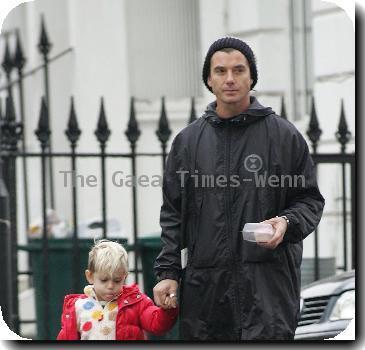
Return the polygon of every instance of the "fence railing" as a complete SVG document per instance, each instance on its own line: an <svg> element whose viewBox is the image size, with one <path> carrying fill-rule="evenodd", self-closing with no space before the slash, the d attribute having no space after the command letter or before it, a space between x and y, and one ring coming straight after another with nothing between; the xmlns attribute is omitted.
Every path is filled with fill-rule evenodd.
<svg viewBox="0 0 365 350"><path fill-rule="evenodd" d="M94 158L100 162L101 178L101 189L100 193L102 236L107 238L108 226L108 201L106 187L106 159L129 159L131 166L131 174L135 179L138 173L137 162L138 157L160 158L162 172L165 165L168 145L172 132L165 105L165 98L162 96L160 115L155 133L161 149L159 152L137 152L137 144L141 136L141 131L135 109L135 98L131 98L128 124L124 133L129 143L130 151L126 153L116 153L106 152L111 132L104 106L105 101L101 97L99 115L95 131L95 136L99 146L99 152L78 152L78 143L82 135L75 106L76 101L71 97L68 121L65 127L65 136L69 145L69 152L54 152L52 146L52 130L50 110L50 92L49 65L51 61L49 56L52 45L49 40L42 17L40 39L38 48L43 60L42 68L44 79L44 96L41 100L39 120L35 134L39 142L40 152L31 152L27 150L24 130L27 120L24 109L25 97L23 82L28 75L23 72L26 61L22 48L18 31L16 35L15 52L11 55L7 36L2 66L6 77L6 86L0 90L8 92L4 109L0 99L0 245L5 253L0 256L0 269L2 276L6 276L0 286L0 298L4 319L13 330L19 334L19 324L35 322L35 320L19 320L18 289L18 277L23 274L32 276L32 269L25 271L18 271L18 206L24 205L25 227L29 227L29 207L31 203L29 196L29 177L28 160L33 157L41 161L42 249L44 270L43 281L45 298L44 303L44 318L49 314L49 240L47 233L47 208L55 208L57 192L53 172L53 161L57 158L65 158L69 160L72 173L77 173L79 159ZM346 153L346 148L352 136L348 128L344 108L342 104L338 127L335 135L340 147L340 153L317 153L322 133L317 116L314 98L307 135L311 142L312 156L316 165L325 164L339 164L342 168L342 200L343 262L336 268L346 270L350 267L347 263L349 250L347 246L348 234L347 222L350 212L351 226L351 268L355 267L356 226L355 153ZM72 186L71 195L73 258L73 289L78 292L80 285L79 277L80 261L78 222L78 192L76 186ZM136 283L139 278L138 262L140 257L138 218L137 186L131 186L133 240L131 247L134 253L134 273ZM318 237L320 227L314 233L314 279L320 278L319 263L320 258ZM187 124L197 119L195 101L192 97L190 110L187 114ZM16 182L20 171L21 175L24 197L20 204L17 199L19 184ZM18 117L15 112L14 101L14 90L16 86L18 94ZM284 98L281 98L281 117L287 118ZM17 159L21 159L22 169L17 169ZM351 186L350 194L346 190L349 177ZM346 202L349 194L351 198L350 211ZM348 176L347 164L351 168ZM49 329L45 328L45 333L49 334Z"/></svg>
<svg viewBox="0 0 365 350"><path fill-rule="evenodd" d="M341 152L336 154L326 153L318 153L317 150L322 131L319 125L314 99L312 99L311 115L307 135L311 142L312 150L312 157L316 165L323 164L340 164L342 169L342 213L343 241L343 265L336 268L346 271L348 268L347 258L348 254L347 241L347 219L348 215L347 202L347 177L346 164L350 166L351 205L351 240L352 244L351 251L351 255L352 259L351 268L355 268L355 255L356 229L355 225L356 221L356 193L355 189L356 181L355 154L346 154L346 147L351 138L351 132L349 131L345 115L343 100L341 103L341 111L337 130L335 134L337 140L341 147ZM315 258L315 279L319 279L319 272L318 253L319 249L318 238L318 228L314 232L315 238L314 242Z"/></svg>

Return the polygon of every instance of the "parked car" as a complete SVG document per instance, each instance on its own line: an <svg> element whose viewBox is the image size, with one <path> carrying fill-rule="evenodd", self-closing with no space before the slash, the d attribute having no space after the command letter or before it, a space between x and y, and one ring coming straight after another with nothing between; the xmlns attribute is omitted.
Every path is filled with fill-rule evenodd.
<svg viewBox="0 0 365 350"><path fill-rule="evenodd" d="M295 340L321 340L335 337L344 330L355 316L355 271L349 271L328 278L322 279L303 287L301 294L301 315L295 335Z"/></svg>

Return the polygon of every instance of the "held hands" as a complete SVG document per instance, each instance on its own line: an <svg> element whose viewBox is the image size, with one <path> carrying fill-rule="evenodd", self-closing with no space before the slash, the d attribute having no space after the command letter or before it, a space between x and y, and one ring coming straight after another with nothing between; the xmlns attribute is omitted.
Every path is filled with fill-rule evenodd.
<svg viewBox="0 0 365 350"><path fill-rule="evenodd" d="M261 223L271 224L273 226L274 230L274 234L272 238L267 242L257 242L258 245L265 248L270 249L275 249L283 240L284 235L287 229L287 222L284 218L280 217L275 217L270 219L269 219L262 222Z"/></svg>
<svg viewBox="0 0 365 350"><path fill-rule="evenodd" d="M178 282L175 280L169 279L165 279L157 283L153 289L154 299L156 305L166 310L166 309L177 308L177 294Z"/></svg>

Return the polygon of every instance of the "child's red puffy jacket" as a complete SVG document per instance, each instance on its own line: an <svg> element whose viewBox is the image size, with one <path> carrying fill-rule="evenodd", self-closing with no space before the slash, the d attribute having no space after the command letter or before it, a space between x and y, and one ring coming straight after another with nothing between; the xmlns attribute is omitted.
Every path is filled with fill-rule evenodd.
<svg viewBox="0 0 365 350"><path fill-rule="evenodd" d="M161 335L171 329L175 322L177 317L178 311L177 309L164 310L156 306L149 297L140 292L137 285L123 286L123 292L118 299L118 313L116 319L116 340L146 340L144 331L157 335ZM79 340L80 336L77 329L76 321L75 303L77 299L88 297L84 294L72 294L65 296L61 321L62 328L57 337L57 340Z"/></svg>

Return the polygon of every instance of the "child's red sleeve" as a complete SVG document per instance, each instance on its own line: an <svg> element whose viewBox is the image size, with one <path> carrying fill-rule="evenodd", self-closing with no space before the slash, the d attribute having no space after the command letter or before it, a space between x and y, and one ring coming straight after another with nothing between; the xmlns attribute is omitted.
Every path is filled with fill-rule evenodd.
<svg viewBox="0 0 365 350"><path fill-rule="evenodd" d="M77 330L76 321L75 304L75 299L68 295L65 297L61 319L61 329L56 339L59 340L79 340L80 338L79 334Z"/></svg>
<svg viewBox="0 0 365 350"><path fill-rule="evenodd" d="M146 331L155 335L161 335L167 332L172 328L176 321L178 314L178 308L174 309L165 310L155 305L149 297L145 296L144 300L141 301L140 310L140 320L142 328Z"/></svg>

